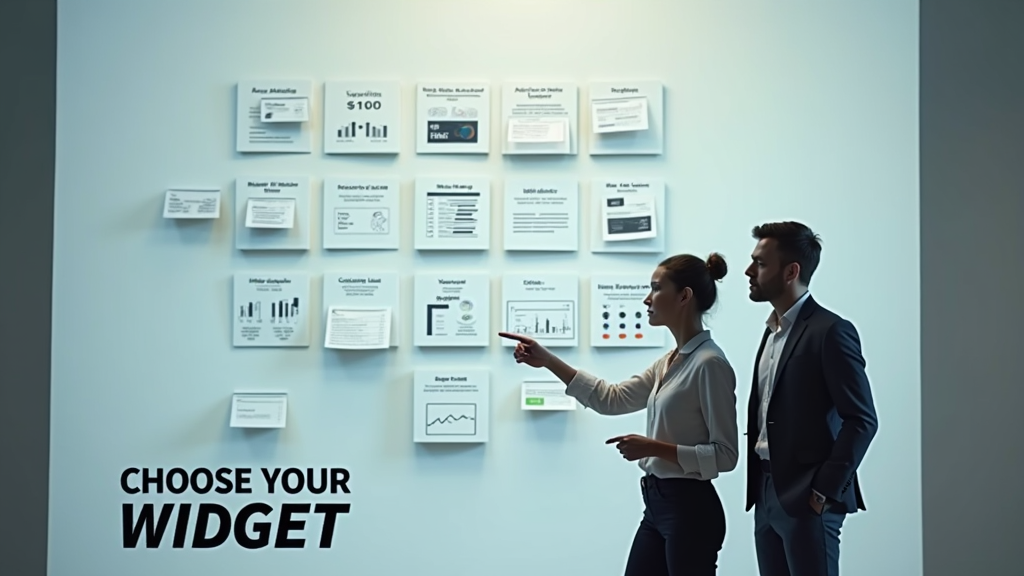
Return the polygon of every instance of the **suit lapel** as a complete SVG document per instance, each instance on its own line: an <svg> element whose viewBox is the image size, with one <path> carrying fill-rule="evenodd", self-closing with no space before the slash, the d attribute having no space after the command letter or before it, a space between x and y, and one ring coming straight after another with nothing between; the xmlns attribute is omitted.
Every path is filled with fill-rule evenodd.
<svg viewBox="0 0 1024 576"><path fill-rule="evenodd" d="M807 319L812 315L816 305L812 298L809 295L802 307L796 321L792 327L790 333L787 337L775 374L773 386L777 386L795 347L803 334L807 326Z"/></svg>

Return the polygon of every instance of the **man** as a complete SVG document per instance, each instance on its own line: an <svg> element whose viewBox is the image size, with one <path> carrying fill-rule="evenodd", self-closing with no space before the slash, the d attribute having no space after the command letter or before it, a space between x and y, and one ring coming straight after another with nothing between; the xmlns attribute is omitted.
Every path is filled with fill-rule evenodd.
<svg viewBox="0 0 1024 576"><path fill-rule="evenodd" d="M857 332L851 323L818 304L807 290L820 258L821 247L818 236L800 222L777 222L754 227L753 235L758 241L745 274L750 278L750 299L756 302L769 302L773 308L757 354L748 412L747 437L748 446L747 511L755 507L755 546L761 576L838 576L839 534L846 515L865 509L856 472L877 430L877 418Z"/></svg>

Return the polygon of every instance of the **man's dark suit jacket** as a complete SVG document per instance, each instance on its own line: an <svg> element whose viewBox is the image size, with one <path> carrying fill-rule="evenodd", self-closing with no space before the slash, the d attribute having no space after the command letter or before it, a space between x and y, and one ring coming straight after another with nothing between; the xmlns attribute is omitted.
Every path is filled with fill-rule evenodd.
<svg viewBox="0 0 1024 576"><path fill-rule="evenodd" d="M776 372L775 385L767 412L767 431L772 479L781 505L790 516L797 517L815 514L809 503L813 488L826 497L833 512L850 513L865 509L856 472L877 430L877 418L857 331L851 323L819 305L808 295L786 340ZM755 362L753 385L749 401L747 434L748 454L746 511L753 507L760 488L762 469L755 447L759 432L758 410L760 401L757 369L770 331L766 328Z"/></svg>

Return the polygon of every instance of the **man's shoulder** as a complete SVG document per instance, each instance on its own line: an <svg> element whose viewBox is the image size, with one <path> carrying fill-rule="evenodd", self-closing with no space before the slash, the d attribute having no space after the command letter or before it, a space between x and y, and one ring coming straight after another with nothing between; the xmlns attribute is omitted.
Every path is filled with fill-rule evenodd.
<svg viewBox="0 0 1024 576"><path fill-rule="evenodd" d="M812 346L817 348L825 345L830 342L834 345L838 343L851 343L859 346L860 338L859 331L854 322L842 315L824 307L818 304L813 314L806 317L807 327L804 339Z"/></svg>
<svg viewBox="0 0 1024 576"><path fill-rule="evenodd" d="M807 318L809 322L826 333L834 324L848 322L848 320L839 314L828 308L812 298L811 301L813 307L813 311Z"/></svg>

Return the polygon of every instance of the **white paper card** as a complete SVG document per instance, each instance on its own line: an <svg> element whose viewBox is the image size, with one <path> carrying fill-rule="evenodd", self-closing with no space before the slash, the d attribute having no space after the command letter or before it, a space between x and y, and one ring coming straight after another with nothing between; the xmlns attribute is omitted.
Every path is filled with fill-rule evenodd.
<svg viewBox="0 0 1024 576"><path fill-rule="evenodd" d="M502 119L502 149L504 154L577 154L578 100L578 86L569 82L541 82L507 82L503 84L501 109Z"/></svg>
<svg viewBox="0 0 1024 576"><path fill-rule="evenodd" d="M602 205L602 218L601 223L603 240L607 242L635 240L653 238L657 236L655 197L651 192L639 191L633 194L611 196L604 198Z"/></svg>
<svg viewBox="0 0 1024 576"><path fill-rule="evenodd" d="M607 133L648 130L648 105L646 97L637 98L605 99L592 101L592 109L593 131L600 134Z"/></svg>
<svg viewBox="0 0 1024 576"><path fill-rule="evenodd" d="M591 278L591 287L589 321L590 329L590 344L594 347L662 347L666 345L667 329L663 326L651 326L644 301L651 291L650 275L636 274L617 274L615 275L598 275Z"/></svg>
<svg viewBox="0 0 1024 576"><path fill-rule="evenodd" d="M235 192L235 237L236 247L241 250L308 250L310 246L311 224L310 178L303 176L272 176L254 175L236 179ZM250 200L257 201L254 207Z"/></svg>
<svg viewBox="0 0 1024 576"><path fill-rule="evenodd" d="M479 177L453 178L423 178L415 180L415 206L414 245L416 250L487 250L490 245L490 183L488 179Z"/></svg>
<svg viewBox="0 0 1024 576"><path fill-rule="evenodd" d="M400 151L401 137L401 95L399 82L390 81L331 81L325 83L324 150L325 154L396 154Z"/></svg>
<svg viewBox="0 0 1024 576"><path fill-rule="evenodd" d="M417 86L417 153L430 153L461 154L468 153L485 154L489 152L490 136L489 124L490 112L490 87L484 83L424 83Z"/></svg>
<svg viewBox="0 0 1024 576"><path fill-rule="evenodd" d="M327 177L324 181L323 243L324 249L379 249L398 250L400 241L400 228L398 224L400 215L399 179L393 178Z"/></svg>
<svg viewBox="0 0 1024 576"><path fill-rule="evenodd" d="M422 273L415 276L414 285L414 344L421 347L434 346L487 346L491 336L490 323L490 279L487 274L475 273L460 273L444 274Z"/></svg>
<svg viewBox="0 0 1024 576"><path fill-rule="evenodd" d="M647 178L600 179L592 180L590 193L591 225L591 251L595 253L661 253L665 251L666 240L665 215L667 214L665 184L663 179ZM653 212L653 218L646 217Z"/></svg>
<svg viewBox="0 0 1024 576"><path fill-rule="evenodd" d="M351 270L342 273L326 272L323 277L323 294L324 314L329 316L332 306L347 310L389 310L390 318L388 333L388 346L393 347L398 345L400 308L400 297L399 276L397 272L385 272ZM329 327L325 327L325 338Z"/></svg>
<svg viewBox="0 0 1024 576"><path fill-rule="evenodd" d="M327 312L325 347L335 349L363 350L378 349L385 349L390 346L391 332L391 308L358 308L342 306L331 306Z"/></svg>
<svg viewBox="0 0 1024 576"><path fill-rule="evenodd" d="M506 180L504 188L504 250L509 251L577 251L579 243L579 187L577 181L565 179L515 179Z"/></svg>
<svg viewBox="0 0 1024 576"><path fill-rule="evenodd" d="M521 408L525 410L546 411L572 411L577 409L577 400L565 393L566 385L559 381L537 380L527 380L522 383L521 390Z"/></svg>
<svg viewBox="0 0 1024 576"><path fill-rule="evenodd" d="M311 107L312 81L307 80L240 81L237 86L236 103L236 151L244 153L250 152L263 153L309 153L311 149L311 136L310 123L305 121L268 122L263 119L263 100L268 99L275 102L285 99L305 99L307 113Z"/></svg>
<svg viewBox="0 0 1024 576"><path fill-rule="evenodd" d="M309 98L300 97L298 98L265 98L260 101L260 115L261 121L265 123L290 122L305 122L309 120Z"/></svg>
<svg viewBox="0 0 1024 576"><path fill-rule="evenodd" d="M267 273L253 274L239 273L234 276L233 305L233 345L240 347L300 347L309 346L310 338L309 290L309 275L289 272L279 274Z"/></svg>
<svg viewBox="0 0 1024 576"><path fill-rule="evenodd" d="M587 108L590 116L589 151L590 155L662 155L664 148L664 87L660 81L626 81L622 82L594 82L589 85L589 104Z"/></svg>
<svg viewBox="0 0 1024 576"><path fill-rule="evenodd" d="M230 427L237 428L286 428L288 395L275 393L237 393L232 396Z"/></svg>
<svg viewBox="0 0 1024 576"><path fill-rule="evenodd" d="M549 347L578 345L579 276L567 274L506 274L502 280L503 330L531 337L541 344ZM501 338L502 346L509 347L515 346L518 342L507 338Z"/></svg>
<svg viewBox="0 0 1024 576"><path fill-rule="evenodd" d="M166 190L163 214L163 218L174 219L219 219L220 211L221 194L220 190L173 190Z"/></svg>
<svg viewBox="0 0 1024 576"><path fill-rule="evenodd" d="M296 202L294 198L267 198L261 199L249 198L246 214L246 227L253 228L289 229L294 227Z"/></svg>
<svg viewBox="0 0 1024 576"><path fill-rule="evenodd" d="M413 440L417 443L486 443L489 439L490 384L488 371L479 369L421 370L416 371L414 375L413 416Z"/></svg>

